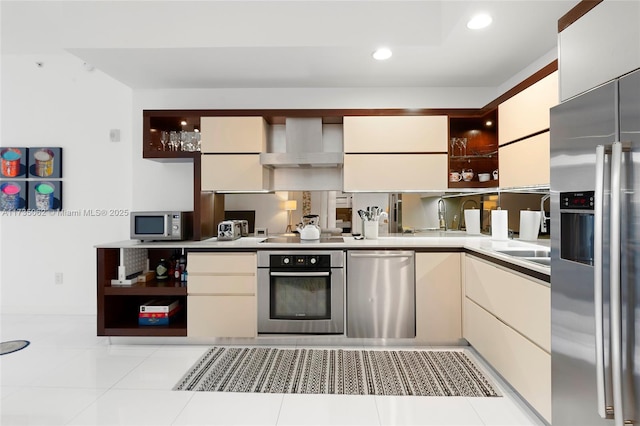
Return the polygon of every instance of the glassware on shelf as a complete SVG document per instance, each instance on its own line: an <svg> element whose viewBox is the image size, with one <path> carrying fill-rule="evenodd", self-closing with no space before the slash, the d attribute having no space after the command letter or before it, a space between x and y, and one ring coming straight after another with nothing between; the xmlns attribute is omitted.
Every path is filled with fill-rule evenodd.
<svg viewBox="0 0 640 426"><path fill-rule="evenodd" d="M197 133L195 132L185 132L186 134L185 141L182 147L183 151L192 152L196 151L197 149Z"/></svg>
<svg viewBox="0 0 640 426"><path fill-rule="evenodd" d="M191 133L193 132L188 132L184 130L180 132L180 151L188 151L188 149L186 149L187 145L190 143L191 137Z"/></svg>
<svg viewBox="0 0 640 426"><path fill-rule="evenodd" d="M162 130L160 139L162 146L162 150L164 151L166 150L166 146L169 141L169 135L167 131L163 131Z"/></svg>
<svg viewBox="0 0 640 426"><path fill-rule="evenodd" d="M451 155L456 157L456 148L458 148L458 154L457 156L466 156L467 142L467 138L461 138L455 137L451 138Z"/></svg>
<svg viewBox="0 0 640 426"><path fill-rule="evenodd" d="M177 131L171 131L169 135L169 140L170 150L175 151L177 151L180 143L180 140L179 135Z"/></svg>

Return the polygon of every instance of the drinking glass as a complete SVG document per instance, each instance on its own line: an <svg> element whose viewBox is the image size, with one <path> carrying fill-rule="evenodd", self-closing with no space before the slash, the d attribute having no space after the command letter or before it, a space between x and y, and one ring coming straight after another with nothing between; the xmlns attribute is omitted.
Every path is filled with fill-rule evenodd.
<svg viewBox="0 0 640 426"><path fill-rule="evenodd" d="M190 132L184 131L184 130L180 132L180 149L181 151L185 151L188 144L190 140Z"/></svg>
<svg viewBox="0 0 640 426"><path fill-rule="evenodd" d="M160 140L162 145L162 150L164 151L166 150L166 146L169 140L169 135L167 131L162 131Z"/></svg>
<svg viewBox="0 0 640 426"><path fill-rule="evenodd" d="M177 150L180 142L179 141L179 134L175 131L171 131L169 137L170 143L169 141L170 146L170 150Z"/></svg>

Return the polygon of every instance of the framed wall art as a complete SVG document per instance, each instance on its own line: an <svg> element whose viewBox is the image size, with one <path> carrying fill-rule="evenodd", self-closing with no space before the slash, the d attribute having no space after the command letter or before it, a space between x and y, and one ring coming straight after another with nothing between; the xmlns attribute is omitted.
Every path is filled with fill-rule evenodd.
<svg viewBox="0 0 640 426"><path fill-rule="evenodd" d="M0 211L23 210L27 208L27 181L0 181Z"/></svg>
<svg viewBox="0 0 640 426"><path fill-rule="evenodd" d="M28 189L28 205L31 210L61 210L62 206L62 181L42 181L34 180L29 182Z"/></svg>
<svg viewBox="0 0 640 426"><path fill-rule="evenodd" d="M62 148L58 147L37 147L28 149L29 156L28 169L28 177L37 178L50 178L48 179L62 178Z"/></svg>
<svg viewBox="0 0 640 426"><path fill-rule="evenodd" d="M0 179L21 179L27 177L28 148L20 147L2 147L0 150Z"/></svg>

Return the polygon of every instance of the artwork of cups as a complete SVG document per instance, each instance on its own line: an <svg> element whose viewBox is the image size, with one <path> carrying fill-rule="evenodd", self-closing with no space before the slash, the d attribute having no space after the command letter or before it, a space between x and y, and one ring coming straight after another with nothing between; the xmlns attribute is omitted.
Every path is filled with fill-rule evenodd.
<svg viewBox="0 0 640 426"><path fill-rule="evenodd" d="M58 147L0 147L0 211L25 210L62 210L62 148Z"/></svg>
<svg viewBox="0 0 640 426"><path fill-rule="evenodd" d="M26 164L27 154L27 148L20 148L11 147L0 149L0 177L5 178L25 178L27 174L27 168Z"/></svg>
<svg viewBox="0 0 640 426"><path fill-rule="evenodd" d="M62 176L61 170L62 154L61 148L44 147L40 148L29 148L29 177L52 178L61 178Z"/></svg>
<svg viewBox="0 0 640 426"><path fill-rule="evenodd" d="M61 189L62 183L61 181L34 181L29 183L29 205L31 209L38 210L60 210L62 205L62 193Z"/></svg>
<svg viewBox="0 0 640 426"><path fill-rule="evenodd" d="M26 187L25 182L9 181L0 183L0 210L4 211L8 211L24 209L26 206L25 193L26 195Z"/></svg>

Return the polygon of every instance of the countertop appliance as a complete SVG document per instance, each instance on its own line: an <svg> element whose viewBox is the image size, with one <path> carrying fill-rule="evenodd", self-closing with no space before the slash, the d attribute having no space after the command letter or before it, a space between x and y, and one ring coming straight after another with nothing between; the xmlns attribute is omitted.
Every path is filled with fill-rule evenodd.
<svg viewBox="0 0 640 426"><path fill-rule="evenodd" d="M229 241L239 239L242 235L242 225L240 221L234 220L226 220L219 223L218 225L217 240L220 241Z"/></svg>
<svg viewBox="0 0 640 426"><path fill-rule="evenodd" d="M278 251L258 251L258 286L257 290L258 308L258 333L295 334L344 334L344 290L345 286L344 265L344 252L340 250L316 251Z"/></svg>
<svg viewBox="0 0 640 426"><path fill-rule="evenodd" d="M347 337L366 338L414 338L416 334L415 313L415 263L413 251L390 250L382 251L348 250L347 255Z"/></svg>
<svg viewBox="0 0 640 426"><path fill-rule="evenodd" d="M130 238L145 241L176 240L185 240L192 238L193 226L193 211L136 211L130 213Z"/></svg>
<svg viewBox="0 0 640 426"><path fill-rule="evenodd" d="M556 426L583 425L616 426L640 424L640 231L640 89L640 70L602 85L552 108L550 129L551 145L551 242L552 424Z"/></svg>

